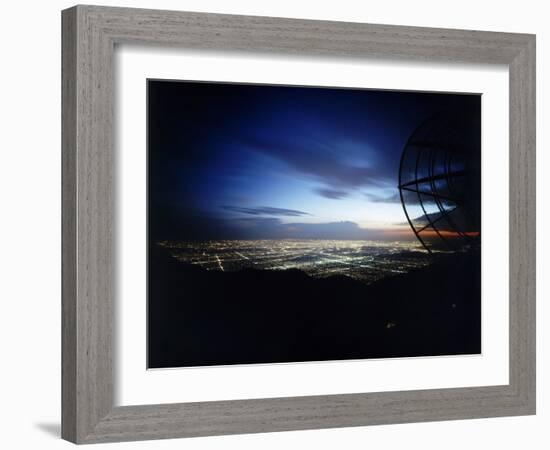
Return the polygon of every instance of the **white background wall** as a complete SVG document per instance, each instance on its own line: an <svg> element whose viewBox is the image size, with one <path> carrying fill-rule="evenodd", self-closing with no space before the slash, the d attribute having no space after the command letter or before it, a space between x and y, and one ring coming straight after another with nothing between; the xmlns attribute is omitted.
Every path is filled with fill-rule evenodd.
<svg viewBox="0 0 550 450"><path fill-rule="evenodd" d="M60 391L60 10L73 5L69 0L3 2L1 11L0 128L0 189L2 214L0 218L0 362L0 414L1 420L0 445L4 448L67 448L71 445L59 439ZM550 357L548 349L550 310L542 300L548 296L548 263L543 258L550 250L543 228L548 226L548 204L549 176L543 173L550 170L549 157L542 153L548 142L548 133L544 126L550 119L548 110L550 74L548 68L550 30L544 1L433 1L387 0L374 2L343 0L333 2L285 0L191 0L127 1L101 1L105 5L126 6L395 24L537 33L538 221L538 416L310 431L120 444L117 448L249 449L266 448L358 448L411 449L518 448L541 449L550 446L550 391L544 378Z"/></svg>

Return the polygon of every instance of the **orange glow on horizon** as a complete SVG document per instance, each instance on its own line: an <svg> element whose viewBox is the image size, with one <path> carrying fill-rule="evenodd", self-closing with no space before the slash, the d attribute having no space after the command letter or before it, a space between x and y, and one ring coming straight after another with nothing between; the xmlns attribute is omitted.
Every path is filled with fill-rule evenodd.
<svg viewBox="0 0 550 450"><path fill-rule="evenodd" d="M470 232L464 232L460 233L453 231L444 230L440 230L437 232L432 229L430 230L425 230L419 233L422 237L426 236L431 237L436 237L441 236L447 238L457 238L463 236L474 237L478 237L481 233L472 231Z"/></svg>
<svg viewBox="0 0 550 450"><path fill-rule="evenodd" d="M442 237L451 239L458 238L462 236L473 237L479 237L481 232L474 231L470 231L459 233L455 231L444 230L440 230L439 229L437 233L434 229L427 229L420 232L419 235L424 238L435 238ZM415 239L416 236L410 227L405 227L401 228L393 228L381 230L383 234L387 237L391 237L397 239Z"/></svg>

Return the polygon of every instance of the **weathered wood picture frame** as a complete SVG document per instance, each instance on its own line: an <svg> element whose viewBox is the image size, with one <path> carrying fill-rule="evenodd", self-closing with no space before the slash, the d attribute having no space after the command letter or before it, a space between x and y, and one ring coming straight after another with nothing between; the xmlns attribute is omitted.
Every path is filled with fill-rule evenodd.
<svg viewBox="0 0 550 450"><path fill-rule="evenodd" d="M535 414L535 35L256 17L89 6L76 6L62 12L62 174L63 235L62 258L62 438L77 443L88 443L246 433ZM510 218L509 341L509 385L314 396L134 406L114 406L113 339L114 268L113 255L114 176L113 55L115 44L153 44L158 46L337 57L402 59L426 61L504 64L509 67Z"/></svg>

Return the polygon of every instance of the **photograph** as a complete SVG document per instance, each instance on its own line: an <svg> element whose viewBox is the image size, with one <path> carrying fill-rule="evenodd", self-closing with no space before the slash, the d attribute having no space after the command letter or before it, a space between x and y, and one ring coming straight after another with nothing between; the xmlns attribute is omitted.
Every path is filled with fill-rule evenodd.
<svg viewBox="0 0 550 450"><path fill-rule="evenodd" d="M341 88L226 83L149 79L147 83L148 181L147 217L148 229L148 369L178 367L477 354L481 352L481 95L473 93L440 93Z"/></svg>

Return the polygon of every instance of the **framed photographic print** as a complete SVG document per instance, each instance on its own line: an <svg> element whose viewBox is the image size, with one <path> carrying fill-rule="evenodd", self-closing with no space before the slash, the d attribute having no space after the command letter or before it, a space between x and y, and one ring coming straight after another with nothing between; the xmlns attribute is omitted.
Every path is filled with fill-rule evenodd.
<svg viewBox="0 0 550 450"><path fill-rule="evenodd" d="M85 6L63 10L63 438L78 443L167 438L530 414L535 413L535 79L535 39L532 35Z"/></svg>

